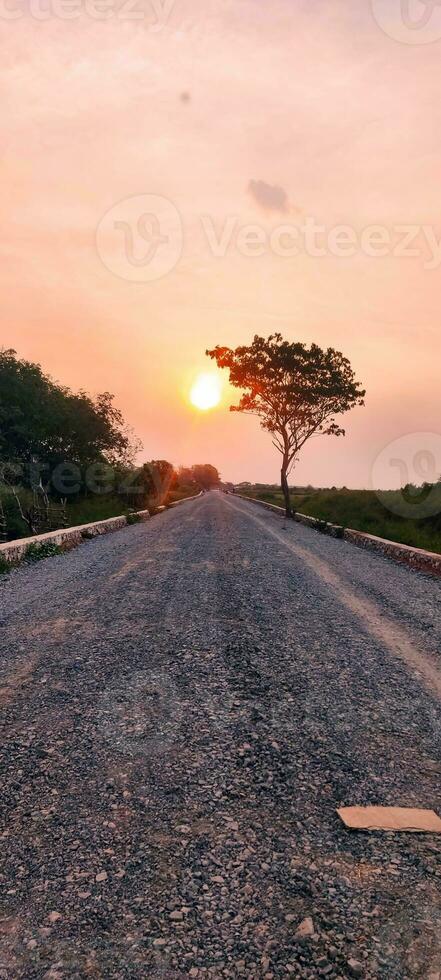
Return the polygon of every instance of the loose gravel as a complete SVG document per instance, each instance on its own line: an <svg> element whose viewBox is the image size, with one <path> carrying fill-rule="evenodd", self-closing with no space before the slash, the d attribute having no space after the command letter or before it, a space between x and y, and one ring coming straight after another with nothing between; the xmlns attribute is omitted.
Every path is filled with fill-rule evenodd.
<svg viewBox="0 0 441 980"><path fill-rule="evenodd" d="M439 978L441 970L440 838L432 835L350 833L337 818L335 807L360 803L440 808L441 724L439 701L426 675L394 648L394 637L403 635L441 673L440 585L434 580L265 512L250 505L213 492L151 521L81 545L78 550L15 572L0 584L1 831L0 978L106 978L237 978ZM388 630L388 643L357 609L357 602L368 604Z"/></svg>

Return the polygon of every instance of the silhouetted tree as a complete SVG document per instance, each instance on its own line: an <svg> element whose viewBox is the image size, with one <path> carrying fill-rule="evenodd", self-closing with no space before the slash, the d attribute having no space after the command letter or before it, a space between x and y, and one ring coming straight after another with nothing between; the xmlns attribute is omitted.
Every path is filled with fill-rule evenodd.
<svg viewBox="0 0 441 980"><path fill-rule="evenodd" d="M209 490L215 487L218 487L220 483L220 476L217 468L210 464L196 464L191 467L194 482L202 489Z"/></svg>
<svg viewBox="0 0 441 980"><path fill-rule="evenodd" d="M231 406L230 410L253 414L259 417L263 428L271 433L274 445L282 455L281 484L287 516L292 516L288 476L301 449L311 437L319 435L345 435L344 431L335 421L335 416L363 403L365 393L356 380L349 361L339 352L331 348L323 350L315 344L308 347L299 342L290 343L277 333L266 338L255 336L251 345L233 349L218 346L207 353L222 368L228 369L230 384L244 391L238 406Z"/></svg>
<svg viewBox="0 0 441 980"><path fill-rule="evenodd" d="M94 399L82 390L76 395L67 388L57 384L43 372L40 365L18 359L14 350L2 350L0 354L0 464L9 468L27 482L39 482L40 474L48 473L61 463L73 463L82 470L91 463L129 464L135 448L125 426L122 415L113 403L113 396L106 391ZM31 467L33 472L32 481L30 477Z"/></svg>

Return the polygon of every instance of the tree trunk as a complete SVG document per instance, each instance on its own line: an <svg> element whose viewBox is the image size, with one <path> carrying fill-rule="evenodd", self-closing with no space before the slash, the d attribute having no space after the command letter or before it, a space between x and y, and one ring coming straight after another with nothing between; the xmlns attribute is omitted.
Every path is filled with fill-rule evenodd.
<svg viewBox="0 0 441 980"><path fill-rule="evenodd" d="M285 511L287 519L292 517L292 512L290 496L290 492L289 488L287 475L288 465L288 461L284 460L282 465L281 474L281 487L284 498L285 504Z"/></svg>

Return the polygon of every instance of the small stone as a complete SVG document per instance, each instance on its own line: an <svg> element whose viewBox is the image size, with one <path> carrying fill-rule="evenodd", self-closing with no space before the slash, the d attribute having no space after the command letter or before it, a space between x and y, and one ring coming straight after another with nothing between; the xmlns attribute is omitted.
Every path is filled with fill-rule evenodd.
<svg viewBox="0 0 441 980"><path fill-rule="evenodd" d="M173 910L175 911L171 912L169 918L173 921L179 922L183 920L183 912L179 910Z"/></svg>
<svg viewBox="0 0 441 980"><path fill-rule="evenodd" d="M54 923L62 918L62 916L59 912L53 911L51 911L48 917L50 922Z"/></svg>
<svg viewBox="0 0 441 980"><path fill-rule="evenodd" d="M362 964L358 961L352 958L348 960L348 968L351 975L358 978L362 977L364 972Z"/></svg>
<svg viewBox="0 0 441 980"><path fill-rule="evenodd" d="M168 940L162 938L158 938L153 941L153 945L156 946L163 946L167 944Z"/></svg>
<svg viewBox="0 0 441 980"><path fill-rule="evenodd" d="M103 871L99 872L96 876L96 882L103 882L107 880L108 878L107 872Z"/></svg>
<svg viewBox="0 0 441 980"><path fill-rule="evenodd" d="M305 938L314 935L314 925L313 921L311 917L306 917L299 925L296 930L295 934L296 938Z"/></svg>
<svg viewBox="0 0 441 980"><path fill-rule="evenodd" d="M29 949L35 949L37 945L37 941L35 939L31 939L30 941L29 939L28 945L27 943Z"/></svg>

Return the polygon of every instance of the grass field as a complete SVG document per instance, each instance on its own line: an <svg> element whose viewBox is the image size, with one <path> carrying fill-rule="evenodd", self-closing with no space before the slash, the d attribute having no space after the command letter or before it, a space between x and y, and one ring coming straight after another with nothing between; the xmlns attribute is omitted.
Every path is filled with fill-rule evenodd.
<svg viewBox="0 0 441 980"><path fill-rule="evenodd" d="M402 493L398 491L381 492L381 501L375 492L364 490L314 490L298 493L292 492L292 504L295 510L310 516L376 535L394 541L425 549L441 554L441 484L437 484L425 497L422 489L414 496L413 510L424 513L432 511L436 512L419 518L402 517L393 512L402 499ZM283 507L283 497L281 491L275 487L253 486L237 490L246 495Z"/></svg>

